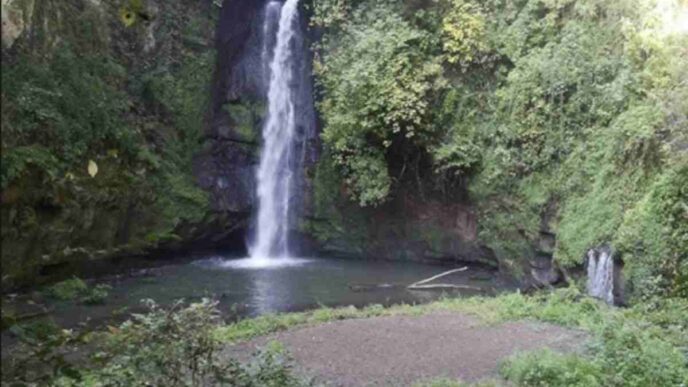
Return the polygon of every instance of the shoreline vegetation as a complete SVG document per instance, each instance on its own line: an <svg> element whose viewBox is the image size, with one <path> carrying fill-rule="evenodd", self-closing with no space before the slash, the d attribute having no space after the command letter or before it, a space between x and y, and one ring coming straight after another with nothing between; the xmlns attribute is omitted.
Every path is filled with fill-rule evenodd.
<svg viewBox="0 0 688 387"><path fill-rule="evenodd" d="M125 323L94 332L62 330L47 323L36 323L14 328L14 332L21 340L11 364L3 364L3 383L36 381L40 385L93 386L148 382L166 385L193 386L197 385L290 386L312 385L313 381L303 379L294 372L285 348L277 342L271 342L246 365L222 355L222 349L248 340L286 330L343 320L386 316L419 315L440 311L462 313L476 317L485 324L498 324L509 321L534 320L585 331L591 336L581 353L563 354L547 350L517 354L497 365L502 380L488 381L486 385L500 385L507 382L520 386L685 386L688 381L688 301L684 299L659 299L625 308L614 308L585 296L576 286L530 295L511 293L493 297L446 298L428 304L331 308L325 307L303 312L264 315L231 323L223 323L214 301L206 299L198 303L187 304L181 301L169 308L162 308L150 300L146 301L147 313L135 314ZM438 379L421 382L418 386L463 386L460 381Z"/></svg>

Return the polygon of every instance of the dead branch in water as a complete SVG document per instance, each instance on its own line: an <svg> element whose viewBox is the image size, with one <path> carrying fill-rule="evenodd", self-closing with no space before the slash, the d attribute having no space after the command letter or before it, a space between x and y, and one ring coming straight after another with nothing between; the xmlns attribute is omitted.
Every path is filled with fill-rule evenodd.
<svg viewBox="0 0 688 387"><path fill-rule="evenodd" d="M468 267L463 267L461 268L455 269L447 271L426 279L419 281L416 282L408 286L408 288L418 287L420 285L430 282L434 280L445 276L456 272L460 272L468 270Z"/></svg>
<svg viewBox="0 0 688 387"><path fill-rule="evenodd" d="M458 272L462 272L468 270L468 267L461 267L463 268L453 269L425 279L415 282L411 285L387 284L388 283L380 284L373 284L349 285L349 288L353 291L357 292L366 291L370 291L380 289L386 289L404 287L410 290L421 290L444 289L464 289L481 291L482 289L478 287L467 285L443 284L429 284L427 283L439 278Z"/></svg>
<svg viewBox="0 0 688 387"><path fill-rule="evenodd" d="M465 285L443 284L430 284L428 285L409 285L406 289L413 290L428 290L448 288L449 289L463 289L474 290L479 291L483 289L475 286Z"/></svg>

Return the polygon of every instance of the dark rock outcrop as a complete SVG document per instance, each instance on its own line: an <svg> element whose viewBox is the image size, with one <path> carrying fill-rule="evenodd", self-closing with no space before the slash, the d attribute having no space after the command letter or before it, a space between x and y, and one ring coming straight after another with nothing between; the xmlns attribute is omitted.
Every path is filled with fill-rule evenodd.
<svg viewBox="0 0 688 387"><path fill-rule="evenodd" d="M334 219L311 219L310 228L319 240L318 247L323 254L372 259L421 261L440 263L478 263L497 268L499 263L493 252L481 243L477 235L478 219L474 210L469 204L447 203L435 200L423 200L408 196L397 198L378 208L359 208L352 204L339 203L344 207L338 209L338 216L344 223L340 224Z"/></svg>

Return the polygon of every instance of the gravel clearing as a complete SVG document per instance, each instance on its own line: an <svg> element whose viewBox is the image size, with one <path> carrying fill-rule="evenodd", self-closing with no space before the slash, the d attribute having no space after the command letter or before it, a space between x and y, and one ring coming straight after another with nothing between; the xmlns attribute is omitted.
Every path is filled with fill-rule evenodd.
<svg viewBox="0 0 688 387"><path fill-rule="evenodd" d="M498 368L500 361L514 353L546 347L559 351L578 351L588 336L584 332L536 322L512 322L495 325L486 325L476 318L464 314L448 312L436 312L420 316L391 316L337 321L314 326L299 328L252 340L230 348L230 354L243 358L273 339L284 344L292 357L299 372L312 377L318 382L334 386L407 386L419 381L441 377L473 381L498 377Z"/></svg>

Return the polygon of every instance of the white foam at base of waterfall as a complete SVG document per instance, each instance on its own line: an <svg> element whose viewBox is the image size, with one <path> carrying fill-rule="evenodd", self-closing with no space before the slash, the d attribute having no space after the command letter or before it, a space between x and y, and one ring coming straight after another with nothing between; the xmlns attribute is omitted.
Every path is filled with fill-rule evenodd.
<svg viewBox="0 0 688 387"><path fill-rule="evenodd" d="M302 258L260 258L250 257L238 259L226 259L217 257L217 259L209 259L204 261L205 264L211 267L226 269L271 269L289 267L305 265L313 260Z"/></svg>

